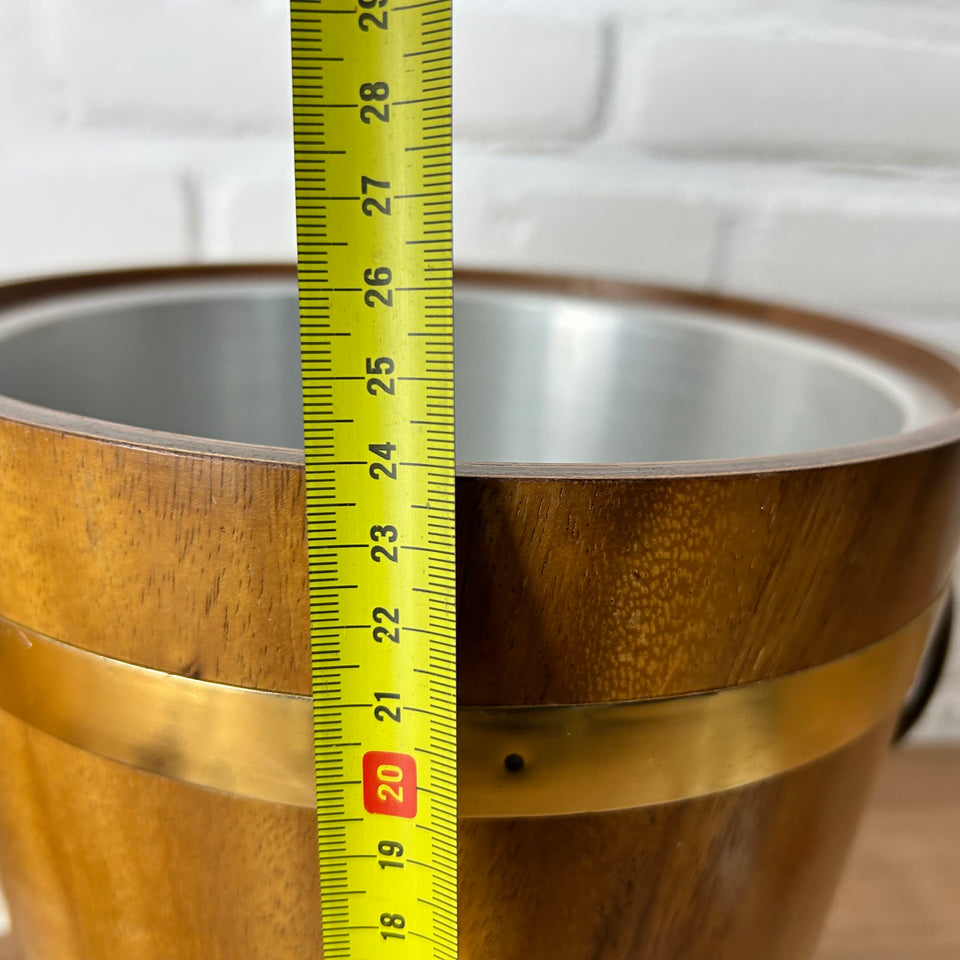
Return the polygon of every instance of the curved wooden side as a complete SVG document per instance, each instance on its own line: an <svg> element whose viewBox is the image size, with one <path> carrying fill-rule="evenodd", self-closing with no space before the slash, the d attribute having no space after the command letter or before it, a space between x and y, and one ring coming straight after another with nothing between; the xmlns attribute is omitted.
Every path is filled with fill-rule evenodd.
<svg viewBox="0 0 960 960"><path fill-rule="evenodd" d="M498 477L458 480L460 701L480 705L641 699L764 679L838 657L895 632L929 605L947 582L960 533L960 454L956 445L889 460L776 474L637 480L520 480ZM308 695L309 651L302 469L293 466L122 446L0 419L0 613L46 635L116 658L198 678Z"/></svg>
<svg viewBox="0 0 960 960"><path fill-rule="evenodd" d="M890 634L917 615L948 583L960 534L960 458L956 445L890 460L777 474L629 481L549 481L464 479L458 482L459 669L461 702L474 704L600 701L673 695L765 679L841 656Z"/></svg>
<svg viewBox="0 0 960 960"><path fill-rule="evenodd" d="M463 960L559 960L810 960L875 773L889 739L889 724L822 761L751 787L695 800L611 814L510 822L470 821L461 824L460 857Z"/></svg>
<svg viewBox="0 0 960 960"><path fill-rule="evenodd" d="M310 810L244 800L152 775L79 751L0 712L0 871L15 933L25 960L285 960L320 956L320 921L315 818Z"/></svg>
<svg viewBox="0 0 960 960"><path fill-rule="evenodd" d="M460 822L460 878L461 960L661 960L799 960L810 957L870 782L889 735L887 724L841 752L777 778L725 794L640 810L535 820ZM309 810L244 800L163 779L81 752L0 713L0 867L23 960L167 960L284 960L321 955L314 819Z"/></svg>
<svg viewBox="0 0 960 960"><path fill-rule="evenodd" d="M0 542L0 613L46 635L105 655L183 675L270 690L310 694L310 656L302 468L125 446L0 419Z"/></svg>

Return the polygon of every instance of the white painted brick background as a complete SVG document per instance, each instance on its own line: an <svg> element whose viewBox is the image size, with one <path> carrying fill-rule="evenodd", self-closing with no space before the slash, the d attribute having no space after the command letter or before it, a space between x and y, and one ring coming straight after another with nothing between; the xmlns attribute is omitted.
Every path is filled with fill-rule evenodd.
<svg viewBox="0 0 960 960"><path fill-rule="evenodd" d="M549 18L472 12L468 12L457 15L456 34L458 38L477 38L457 44L454 112L459 140L478 143L507 142L513 146L538 151L585 140L594 132L601 108L601 87L609 52L602 20Z"/></svg>
<svg viewBox="0 0 960 960"><path fill-rule="evenodd" d="M639 279L824 306L960 349L960 2L954 0L523 0L455 0L455 248L459 265L540 269ZM0 278L128 264L292 258L295 250L287 18L285 0L0 0ZM923 737L960 736L960 655L922 728Z"/></svg>
<svg viewBox="0 0 960 960"><path fill-rule="evenodd" d="M960 78L960 51L873 37L853 38L841 35L781 37L767 30L679 31L658 35L639 27L623 33L621 78L615 110L617 132L627 141L651 150L697 155L705 151L730 156L756 156L814 160L889 159L923 162L954 159L960 151L960 126L955 122Z"/></svg>

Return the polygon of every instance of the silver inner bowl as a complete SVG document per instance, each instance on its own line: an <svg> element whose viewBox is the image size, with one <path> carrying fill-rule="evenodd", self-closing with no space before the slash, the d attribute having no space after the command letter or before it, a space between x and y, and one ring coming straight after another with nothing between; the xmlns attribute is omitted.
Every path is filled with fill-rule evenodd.
<svg viewBox="0 0 960 960"><path fill-rule="evenodd" d="M836 448L889 436L923 425L952 409L945 397L904 371L845 348L791 332L701 312L650 305L622 304L461 284L456 291L456 432L458 460L497 463L638 463L762 457ZM291 281L197 281L75 296L7 312L0 317L0 393L19 401L83 417L188 436L275 447L303 448L296 287Z"/></svg>

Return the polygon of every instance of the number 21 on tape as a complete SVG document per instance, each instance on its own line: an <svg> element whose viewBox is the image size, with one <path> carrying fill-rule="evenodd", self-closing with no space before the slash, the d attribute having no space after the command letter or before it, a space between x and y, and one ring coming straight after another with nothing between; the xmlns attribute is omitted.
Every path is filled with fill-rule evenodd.
<svg viewBox="0 0 960 960"><path fill-rule="evenodd" d="M372 814L382 814L406 818L415 818L417 811L417 779L415 758L407 754L384 751L367 751L363 757L363 797L365 810Z"/></svg>

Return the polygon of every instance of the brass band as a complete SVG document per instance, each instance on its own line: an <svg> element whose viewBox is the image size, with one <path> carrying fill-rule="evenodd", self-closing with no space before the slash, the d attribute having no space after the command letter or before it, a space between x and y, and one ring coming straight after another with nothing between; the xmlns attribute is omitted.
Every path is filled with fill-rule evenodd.
<svg viewBox="0 0 960 960"><path fill-rule="evenodd" d="M691 798L741 786L788 771L845 746L898 709L912 679L926 639L941 604L939 600L911 623L891 636L844 658L774 679L692 695L634 702L528 707L461 707L458 712L459 815L466 818L548 816L627 808ZM250 798L307 807L315 805L311 699L187 678L107 658L50 638L0 617L0 707L33 727L87 751L152 773Z"/></svg>

